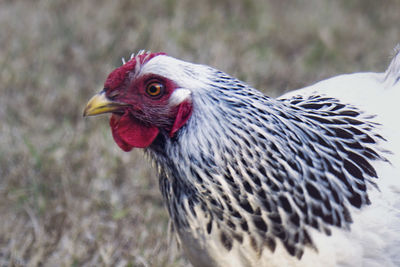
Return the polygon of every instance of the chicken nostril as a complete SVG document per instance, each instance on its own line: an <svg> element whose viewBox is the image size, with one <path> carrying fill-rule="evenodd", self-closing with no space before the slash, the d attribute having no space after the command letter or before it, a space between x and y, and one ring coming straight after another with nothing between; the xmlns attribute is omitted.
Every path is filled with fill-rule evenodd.
<svg viewBox="0 0 400 267"><path fill-rule="evenodd" d="M111 91L107 96L108 98L112 100L119 95L119 92L115 90L116 91Z"/></svg>

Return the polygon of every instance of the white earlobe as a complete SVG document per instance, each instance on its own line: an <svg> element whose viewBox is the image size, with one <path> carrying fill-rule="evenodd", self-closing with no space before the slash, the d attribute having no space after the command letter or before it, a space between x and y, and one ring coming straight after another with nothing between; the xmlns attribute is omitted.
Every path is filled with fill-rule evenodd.
<svg viewBox="0 0 400 267"><path fill-rule="evenodd" d="M191 91L187 89L179 88L172 93L169 99L169 105L174 106L178 105L186 100L190 99L191 97Z"/></svg>

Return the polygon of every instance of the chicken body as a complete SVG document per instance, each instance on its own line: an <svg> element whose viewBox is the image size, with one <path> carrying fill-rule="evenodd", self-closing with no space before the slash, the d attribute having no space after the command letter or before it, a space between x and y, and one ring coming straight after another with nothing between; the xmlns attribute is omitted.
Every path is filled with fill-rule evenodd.
<svg viewBox="0 0 400 267"><path fill-rule="evenodd" d="M208 66L192 64L161 54L142 53L108 76L101 105L92 100L85 112L88 115L110 112L114 113L110 122L114 138L119 146L127 151L134 147L143 147L158 166L160 188L175 230L186 256L194 266L400 266L400 126L398 102L400 98L400 53L395 57L385 73L361 73L338 76L287 94L277 99L270 98L242 82ZM154 80L160 91L155 97ZM95 112L96 107L105 109Z"/></svg>

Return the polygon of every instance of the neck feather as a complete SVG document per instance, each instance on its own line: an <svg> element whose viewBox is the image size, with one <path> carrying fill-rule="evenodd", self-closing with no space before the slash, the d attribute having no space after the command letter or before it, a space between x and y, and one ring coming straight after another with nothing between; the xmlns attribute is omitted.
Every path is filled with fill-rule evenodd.
<svg viewBox="0 0 400 267"><path fill-rule="evenodd" d="M160 168L160 186L172 217L182 219L175 224L188 225L179 213L196 213L188 203L199 206L209 217L223 225L229 238L235 238L235 228L256 229L248 233L259 233L255 238L258 247L264 247L266 239L270 250L274 249L276 240L281 240L290 254L301 258L304 245L314 246L307 229L311 227L330 235L330 227L348 228L352 221L349 207L358 208L369 204L367 188L373 185L377 175L372 161L385 160L380 154L379 143L384 139L377 134L378 126L371 121L374 117L368 117L352 106L340 104L336 99L316 95L306 98L298 97L285 100L274 100L220 72L216 72L208 87L192 94L193 113L187 124L171 139L162 133L148 151Z"/></svg>

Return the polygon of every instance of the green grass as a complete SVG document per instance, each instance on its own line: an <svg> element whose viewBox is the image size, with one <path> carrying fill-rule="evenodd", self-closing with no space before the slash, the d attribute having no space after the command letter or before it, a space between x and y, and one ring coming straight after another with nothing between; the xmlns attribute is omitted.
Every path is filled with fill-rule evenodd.
<svg viewBox="0 0 400 267"><path fill-rule="evenodd" d="M259 0L231 1L224 0L186 1L169 0L165 1L96 1L92 0L77 2L62 0L50 1L39 0L35 1L0 1L0 266L181 266L187 264L174 244L167 241L168 217L160 196L155 172L138 149L128 153L122 152L112 140L106 116L87 119L82 117L83 108L91 95L100 90L107 74L121 63L121 57L129 57L130 53L142 49L165 52L176 57L213 66L244 80L269 95L276 96L284 92L339 73L367 70L384 71L393 47L400 41L399 16L400 6L396 0L382 2L356 0L326 1L263 1Z"/></svg>

